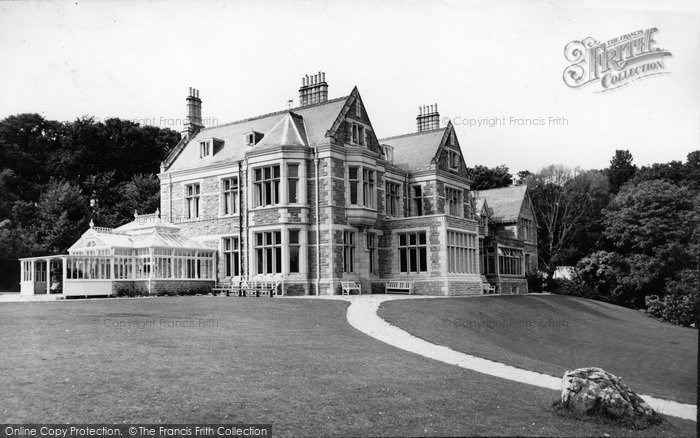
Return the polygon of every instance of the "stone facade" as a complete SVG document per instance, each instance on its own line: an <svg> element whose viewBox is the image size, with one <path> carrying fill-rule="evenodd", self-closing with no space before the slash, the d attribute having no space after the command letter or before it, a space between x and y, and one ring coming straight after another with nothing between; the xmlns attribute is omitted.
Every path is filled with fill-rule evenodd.
<svg viewBox="0 0 700 438"><path fill-rule="evenodd" d="M161 215L181 228L184 235L218 251L217 280L280 280L282 295L339 294L342 281L360 281L364 292L383 293L386 281L414 281L414 293L432 295L482 294L484 278L480 273L479 228L463 155L451 123L441 129L431 121L421 124L432 129L379 141L356 87L348 96L328 101L321 92L320 102L216 127L188 131L161 168ZM313 92L314 81L305 86L304 93ZM207 142L218 145L209 152ZM429 116L437 117L437 107Z"/></svg>

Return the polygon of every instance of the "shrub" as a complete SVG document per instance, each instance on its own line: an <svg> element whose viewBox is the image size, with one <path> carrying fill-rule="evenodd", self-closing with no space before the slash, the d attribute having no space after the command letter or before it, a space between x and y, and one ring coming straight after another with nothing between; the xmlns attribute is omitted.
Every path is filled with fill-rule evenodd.
<svg viewBox="0 0 700 438"><path fill-rule="evenodd" d="M543 274L538 271L534 272L527 272L526 277L528 286L528 290L532 292L541 292L543 289L543 285L544 281Z"/></svg>
<svg viewBox="0 0 700 438"><path fill-rule="evenodd" d="M650 315L670 323L686 326L691 326L697 321L697 310L695 297L690 294L675 294L661 297L654 295L647 296L645 300L647 311Z"/></svg>
<svg viewBox="0 0 700 438"><path fill-rule="evenodd" d="M148 295L147 292L134 289L135 288L122 287L120 287L116 289L116 296L119 297L137 297L144 296Z"/></svg>

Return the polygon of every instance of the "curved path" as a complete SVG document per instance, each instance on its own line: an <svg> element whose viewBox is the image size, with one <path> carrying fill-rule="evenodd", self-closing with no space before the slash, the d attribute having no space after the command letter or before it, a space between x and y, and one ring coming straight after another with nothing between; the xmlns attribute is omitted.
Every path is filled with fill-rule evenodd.
<svg viewBox="0 0 700 438"><path fill-rule="evenodd" d="M537 386L553 390L560 391L561 378L548 375L511 366L459 352L444 346L434 344L414 336L382 319L377 313L378 309L382 302L399 299L419 299L434 298L439 299L443 297L375 295L364 295L362 296L339 296L327 297L333 299L340 299L351 301L347 311L347 320L351 326L372 337L395 347L452 365L513 381ZM656 411L664 414L689 420L696 421L697 411L696 405L684 404L669 400L660 399L644 395L640 396Z"/></svg>

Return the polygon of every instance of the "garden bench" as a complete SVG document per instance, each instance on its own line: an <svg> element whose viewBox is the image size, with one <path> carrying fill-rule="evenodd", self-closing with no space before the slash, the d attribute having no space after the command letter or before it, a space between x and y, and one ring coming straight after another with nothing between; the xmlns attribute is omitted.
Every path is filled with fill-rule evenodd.
<svg viewBox="0 0 700 438"><path fill-rule="evenodd" d="M230 281L225 281L217 284L213 287L211 291L212 295L216 296L220 293L224 292L228 296L230 292L233 285Z"/></svg>
<svg viewBox="0 0 700 438"><path fill-rule="evenodd" d="M353 290L357 290L360 295L362 294L361 289L361 284L358 282L351 281L353 282L341 282L342 292L343 295L351 295L351 294Z"/></svg>
<svg viewBox="0 0 700 438"><path fill-rule="evenodd" d="M385 293L389 293L390 290L395 291L394 293L406 293L409 295L413 294L414 290L414 282L402 281L390 281L385 284Z"/></svg>
<svg viewBox="0 0 700 438"><path fill-rule="evenodd" d="M496 287L488 283L483 283L482 285L484 294L495 294L496 292Z"/></svg>
<svg viewBox="0 0 700 438"><path fill-rule="evenodd" d="M269 297L273 297L277 291L280 283L279 281L247 281L243 287L245 292L245 296L254 297L258 297L262 296Z"/></svg>

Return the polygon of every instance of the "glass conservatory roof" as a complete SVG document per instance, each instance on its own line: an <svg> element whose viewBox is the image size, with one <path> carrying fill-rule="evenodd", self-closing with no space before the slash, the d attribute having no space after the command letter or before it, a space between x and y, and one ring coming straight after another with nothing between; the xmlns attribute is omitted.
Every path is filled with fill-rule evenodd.
<svg viewBox="0 0 700 438"><path fill-rule="evenodd" d="M137 216L134 220L120 227L113 229L93 226L92 222L89 229L68 250L69 254L89 249L119 248L124 249L151 248L204 249L210 249L200 243L181 235L179 227L167 222L154 214Z"/></svg>

